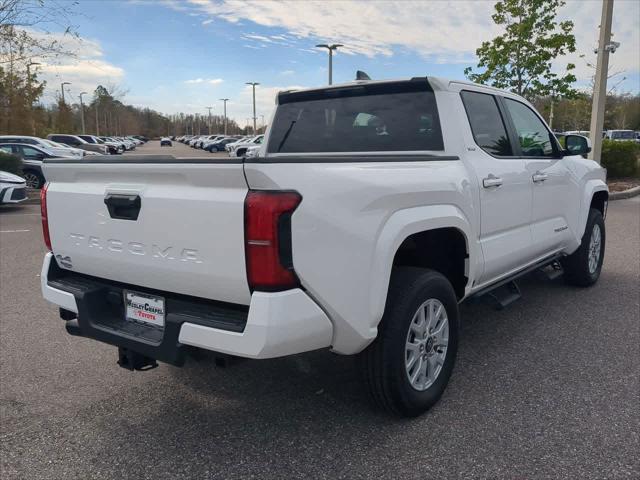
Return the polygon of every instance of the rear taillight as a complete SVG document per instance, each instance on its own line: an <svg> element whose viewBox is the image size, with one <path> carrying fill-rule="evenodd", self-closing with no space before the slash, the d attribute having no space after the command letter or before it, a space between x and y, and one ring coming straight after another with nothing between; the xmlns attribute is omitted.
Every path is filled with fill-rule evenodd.
<svg viewBox="0 0 640 480"><path fill-rule="evenodd" d="M49 229L48 223L47 206L47 191L49 184L47 182L40 190L41 215L43 235L45 244L47 248L51 251L52 250Z"/></svg>
<svg viewBox="0 0 640 480"><path fill-rule="evenodd" d="M291 240L291 215L300 203L302 198L297 192L268 191L249 191L245 201L245 251L248 282L251 290L273 291L290 289L300 285L293 268Z"/></svg>

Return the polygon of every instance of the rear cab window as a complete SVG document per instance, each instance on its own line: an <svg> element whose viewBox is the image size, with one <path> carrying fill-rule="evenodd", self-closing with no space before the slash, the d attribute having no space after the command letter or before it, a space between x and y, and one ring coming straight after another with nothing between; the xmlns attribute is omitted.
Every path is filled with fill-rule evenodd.
<svg viewBox="0 0 640 480"><path fill-rule="evenodd" d="M426 79L360 85L302 92L287 92L280 94L278 106L269 138L267 153L328 153L349 152L356 153L379 152L442 151L444 147L435 97Z"/></svg>

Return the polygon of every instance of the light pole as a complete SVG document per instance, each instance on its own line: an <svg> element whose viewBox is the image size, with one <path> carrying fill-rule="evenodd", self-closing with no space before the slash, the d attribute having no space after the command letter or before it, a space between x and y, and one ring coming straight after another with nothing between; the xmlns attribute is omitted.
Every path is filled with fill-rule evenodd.
<svg viewBox="0 0 640 480"><path fill-rule="evenodd" d="M68 82L62 82L61 85L62 103L64 104L65 102L65 98L64 87L65 85L69 85L72 83Z"/></svg>
<svg viewBox="0 0 640 480"><path fill-rule="evenodd" d="M329 55L329 61L328 80L328 84L332 86L332 63L333 51L340 47L341 47L345 46L341 44L319 44L315 46L319 48L324 48L328 49Z"/></svg>
<svg viewBox="0 0 640 480"><path fill-rule="evenodd" d="M227 115L226 104L229 99L227 98L223 98L218 100L223 101L224 109L224 135L227 135Z"/></svg>
<svg viewBox="0 0 640 480"><path fill-rule="evenodd" d="M208 110L208 134L211 135L211 109L214 107L206 107Z"/></svg>
<svg viewBox="0 0 640 480"><path fill-rule="evenodd" d="M82 96L85 94L87 94L87 92L81 92L79 95L81 110L81 119L82 131L83 135L86 134L85 129L84 110L84 108Z"/></svg>
<svg viewBox="0 0 640 480"><path fill-rule="evenodd" d="M31 97L32 97L31 79L30 72L30 67L33 66L42 65L38 62L29 62L27 65L27 86L29 106L30 113L31 119L31 126L32 134L36 135L35 134L35 119L32 114L31 109L33 101Z"/></svg>
<svg viewBox="0 0 640 480"><path fill-rule="evenodd" d="M604 124L607 76L608 74L609 52L614 52L619 45L617 42L611 42L611 30L613 10L613 0L603 0L598 48L594 89L592 103L592 109L590 127L590 137L592 145L592 149L588 156L591 159L601 163L602 137L602 132Z"/></svg>
<svg viewBox="0 0 640 480"><path fill-rule="evenodd" d="M99 136L99 124L98 105L98 97L96 97L95 102L95 110L96 128L96 136Z"/></svg>
<svg viewBox="0 0 640 480"><path fill-rule="evenodd" d="M256 129L256 114L255 93L255 87L260 84L257 82L246 82L247 85L251 85L253 90L253 132L255 135Z"/></svg>

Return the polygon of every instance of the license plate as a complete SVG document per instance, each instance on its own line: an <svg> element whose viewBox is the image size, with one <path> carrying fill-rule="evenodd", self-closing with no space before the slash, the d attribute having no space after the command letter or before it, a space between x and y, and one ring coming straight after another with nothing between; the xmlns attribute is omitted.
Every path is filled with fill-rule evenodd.
<svg viewBox="0 0 640 480"><path fill-rule="evenodd" d="M126 310L125 315L127 320L152 324L157 326L164 327L165 321L165 298L128 291L124 292Z"/></svg>

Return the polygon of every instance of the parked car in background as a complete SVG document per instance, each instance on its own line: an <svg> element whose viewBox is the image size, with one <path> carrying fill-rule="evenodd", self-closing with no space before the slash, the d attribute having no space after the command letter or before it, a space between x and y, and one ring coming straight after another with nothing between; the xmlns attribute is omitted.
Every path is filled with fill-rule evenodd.
<svg viewBox="0 0 640 480"><path fill-rule="evenodd" d="M74 157L81 158L84 154L84 150L56 143L50 140L32 136L6 135L0 135L0 143L16 143L36 146L54 155L65 157Z"/></svg>
<svg viewBox="0 0 640 480"><path fill-rule="evenodd" d="M45 184L46 180L42 170L42 166L43 160L53 158L70 158L68 157L60 157L52 154L40 148L33 145L29 145L9 143L0 143L0 150L16 155L22 159L22 175L26 182L28 188L40 189Z"/></svg>
<svg viewBox="0 0 640 480"><path fill-rule="evenodd" d="M224 136L218 135L204 135L196 141L195 146L194 144L195 148L199 148L204 149L204 147L207 142L211 142L220 139L220 138L224 138Z"/></svg>
<svg viewBox="0 0 640 480"><path fill-rule="evenodd" d="M119 152L117 153L122 153L126 150L126 146L125 142L118 140L115 139L111 137L101 136L102 137L98 137L103 141L108 144L112 144L117 146Z"/></svg>
<svg viewBox="0 0 640 480"><path fill-rule="evenodd" d="M81 138L89 143L99 145L106 145L108 149L108 153L113 154L120 154L124 151L123 147L119 144L115 142L102 139L102 138L91 135L77 135Z"/></svg>
<svg viewBox="0 0 640 480"><path fill-rule="evenodd" d="M205 151L214 152L225 151L225 147L229 144L237 141L237 139L227 137L208 144L204 148Z"/></svg>
<svg viewBox="0 0 640 480"><path fill-rule="evenodd" d="M170 138L166 137L162 137L160 141L160 145L161 147L166 146L172 146L172 142Z"/></svg>
<svg viewBox="0 0 640 480"><path fill-rule="evenodd" d="M82 149L82 150L91 151L102 154L108 154L109 152L108 147L105 145L90 143L84 140L76 135L62 134L51 134L46 137L53 141L74 147Z"/></svg>
<svg viewBox="0 0 640 480"><path fill-rule="evenodd" d="M248 139L238 141L227 146L227 149L229 153L229 156L236 157L240 157L244 156L248 148L252 146L259 145L263 142L264 135L256 135L258 136L248 138Z"/></svg>
<svg viewBox="0 0 640 480"><path fill-rule="evenodd" d="M27 200L26 189L26 184L25 180L19 176L5 171L0 171L0 204L15 204Z"/></svg>
<svg viewBox="0 0 640 480"><path fill-rule="evenodd" d="M227 136L223 135L211 135L213 136L208 136L202 143L201 148L205 150L207 146L211 144L226 138L228 138Z"/></svg>
<svg viewBox="0 0 640 480"><path fill-rule="evenodd" d="M606 130L605 138L610 140L617 141L636 141L636 133L632 130Z"/></svg>
<svg viewBox="0 0 640 480"><path fill-rule="evenodd" d="M134 135L133 137L138 139L144 143L148 142L148 138L144 136L140 135Z"/></svg>

